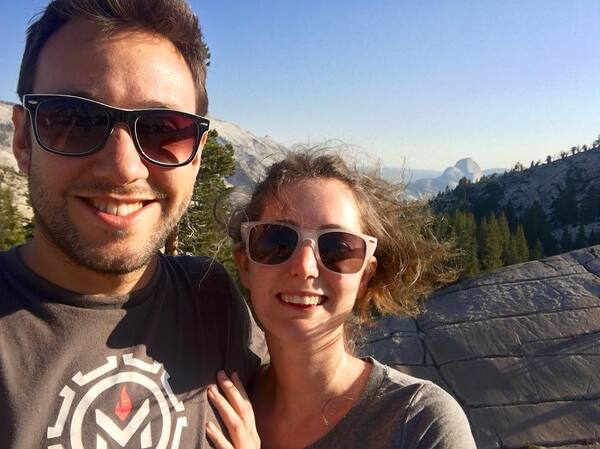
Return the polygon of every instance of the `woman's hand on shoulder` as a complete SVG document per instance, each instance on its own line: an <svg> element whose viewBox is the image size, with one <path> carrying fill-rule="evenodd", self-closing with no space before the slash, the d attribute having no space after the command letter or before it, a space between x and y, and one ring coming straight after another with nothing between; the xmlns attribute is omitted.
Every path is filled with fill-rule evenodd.
<svg viewBox="0 0 600 449"><path fill-rule="evenodd" d="M208 422L206 426L206 433L208 437L218 449L260 449L260 439L257 432L253 409L248 396L238 376L234 371L230 379L223 370L217 373L217 378L220 389L224 394L223 395L215 385L208 386L207 395L211 402L218 412L229 433L230 441L214 423Z"/></svg>

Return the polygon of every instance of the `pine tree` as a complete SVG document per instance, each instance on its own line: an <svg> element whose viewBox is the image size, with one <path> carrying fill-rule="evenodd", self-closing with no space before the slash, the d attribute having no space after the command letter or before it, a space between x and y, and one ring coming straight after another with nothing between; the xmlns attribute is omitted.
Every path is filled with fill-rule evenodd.
<svg viewBox="0 0 600 449"><path fill-rule="evenodd" d="M538 238L535 243L534 247L530 254L530 260L538 260L542 259L544 255L543 248L541 241Z"/></svg>
<svg viewBox="0 0 600 449"><path fill-rule="evenodd" d="M502 266L502 236L498 225L498 221L493 213L487 219L485 229L482 231L483 245L481 252L481 265L483 270L490 271L498 268Z"/></svg>
<svg viewBox="0 0 600 449"><path fill-rule="evenodd" d="M23 243L26 238L26 231L24 227L24 220L13 203L13 197L8 182L7 170L0 170L0 250L5 250L17 244Z"/></svg>
<svg viewBox="0 0 600 449"><path fill-rule="evenodd" d="M551 255L559 253L558 243L550 231L550 226L544 210L539 202L537 200L523 213L522 220L523 226L528 245L528 247L533 248L537 239L540 239L546 255Z"/></svg>
<svg viewBox="0 0 600 449"><path fill-rule="evenodd" d="M483 216L477 225L477 231L476 238L477 236L478 258L481 264L484 256L484 251L488 230L487 218Z"/></svg>
<svg viewBox="0 0 600 449"><path fill-rule="evenodd" d="M507 261L508 259L509 248L510 240L510 230L507 218L505 214L502 211L498 217L498 224L499 232L501 237L502 253L502 259L503 265L508 265Z"/></svg>
<svg viewBox="0 0 600 449"><path fill-rule="evenodd" d="M591 246L600 244L600 231L598 231L592 230L589 235L588 238L588 245Z"/></svg>
<svg viewBox="0 0 600 449"><path fill-rule="evenodd" d="M529 260L529 250L525 236L523 225L519 224L515 233L515 237L516 255L518 262L519 263Z"/></svg>
<svg viewBox="0 0 600 449"><path fill-rule="evenodd" d="M507 253L505 257L505 264L506 266L515 264L519 263L519 258L517 252L517 248L515 234L511 233L509 240L508 248Z"/></svg>
<svg viewBox="0 0 600 449"><path fill-rule="evenodd" d="M565 228L563 232L560 244L561 244L561 248L563 252L567 252L573 249L573 242L571 234L568 228Z"/></svg>
<svg viewBox="0 0 600 449"><path fill-rule="evenodd" d="M600 218L600 192L595 185L591 185L588 189L586 193L581 202L580 213L580 217L583 223L590 223Z"/></svg>
<svg viewBox="0 0 600 449"><path fill-rule="evenodd" d="M460 252L460 265L462 268L461 278L468 278L476 276L480 272L479 261L477 254L477 236L476 238L477 227L473 213L455 210L451 217L452 226L454 230L454 236L458 248Z"/></svg>
<svg viewBox="0 0 600 449"><path fill-rule="evenodd" d="M230 270L234 270L230 241L225 230L216 220L214 216L225 217L229 214L230 205L225 199L229 190L226 178L232 175L235 169L235 164L233 156L233 147L229 144L223 145L217 140L218 134L215 130L211 130L203 150L200 170L195 184L191 203L189 208L178 227L177 234L177 250L186 254L207 255L215 258L226 266Z"/></svg>
<svg viewBox="0 0 600 449"><path fill-rule="evenodd" d="M587 246L587 239L585 231L583 224L579 224L578 231L575 240L574 245L574 249L583 248Z"/></svg>

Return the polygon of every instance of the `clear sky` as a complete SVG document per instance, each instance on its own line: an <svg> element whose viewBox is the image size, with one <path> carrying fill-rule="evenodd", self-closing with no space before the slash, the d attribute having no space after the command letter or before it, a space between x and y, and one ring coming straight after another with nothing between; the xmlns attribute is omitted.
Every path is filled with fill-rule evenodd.
<svg viewBox="0 0 600 449"><path fill-rule="evenodd" d="M252 0L190 1L200 18L212 55L208 84L211 115L237 124L257 135L268 135L285 145L339 139L383 160L386 165L402 165L404 160L410 168L442 169L465 157L472 157L482 168L511 167L518 161L526 164L580 144L591 143L600 133L600 0L436 0ZM27 21L47 3L39 0L3 1L0 22L0 50L2 69L0 76L0 99L16 101L15 88Z"/></svg>

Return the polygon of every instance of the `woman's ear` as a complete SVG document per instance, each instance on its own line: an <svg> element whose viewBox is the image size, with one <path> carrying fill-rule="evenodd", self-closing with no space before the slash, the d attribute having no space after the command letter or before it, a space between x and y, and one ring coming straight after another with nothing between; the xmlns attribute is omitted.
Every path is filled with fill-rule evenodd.
<svg viewBox="0 0 600 449"><path fill-rule="evenodd" d="M29 126L28 113L21 105L13 105L12 120L14 126L13 143L13 153L17 162L21 173L28 175L30 165L32 148L31 143Z"/></svg>
<svg viewBox="0 0 600 449"><path fill-rule="evenodd" d="M250 289L249 276L249 261L245 251L242 247L234 250L234 260L239 272L240 279L245 288Z"/></svg>
<svg viewBox="0 0 600 449"><path fill-rule="evenodd" d="M367 263L366 267L363 272L361 278L359 285L357 294L357 298L362 298L366 291L369 282L375 273L377 266L377 260L375 257L371 257L371 259Z"/></svg>

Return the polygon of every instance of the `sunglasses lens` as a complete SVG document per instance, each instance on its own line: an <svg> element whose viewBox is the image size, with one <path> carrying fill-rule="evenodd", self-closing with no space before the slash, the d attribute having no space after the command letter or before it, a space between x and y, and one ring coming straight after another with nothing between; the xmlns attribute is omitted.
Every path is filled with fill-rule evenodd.
<svg viewBox="0 0 600 449"><path fill-rule="evenodd" d="M293 254L298 242L298 235L296 231L284 225L268 224L262 224L253 227L250 232L248 240L248 249L250 257L254 261L262 264L273 265L283 263Z"/></svg>
<svg viewBox="0 0 600 449"><path fill-rule="evenodd" d="M107 132L109 121L108 113L102 107L75 99L66 98L43 101L38 107L36 115L36 127L39 140L42 145L55 151L68 154L84 154L94 149L104 138Z"/></svg>
<svg viewBox="0 0 600 449"><path fill-rule="evenodd" d="M175 165L188 162L199 143L199 128L193 119L183 114L173 111L154 111L145 113L136 121L136 135L141 148L145 155L153 161L170 165Z"/></svg>
<svg viewBox="0 0 600 449"><path fill-rule="evenodd" d="M349 233L336 231L326 233L321 235L318 240L318 249L321 260L324 266L333 271L345 274L357 273L362 267L364 263L366 252L366 242L360 237Z"/></svg>

